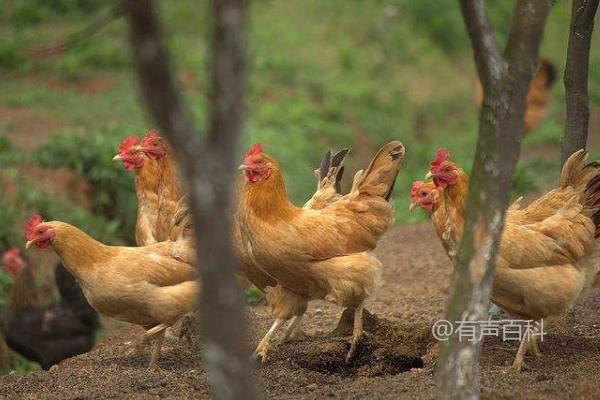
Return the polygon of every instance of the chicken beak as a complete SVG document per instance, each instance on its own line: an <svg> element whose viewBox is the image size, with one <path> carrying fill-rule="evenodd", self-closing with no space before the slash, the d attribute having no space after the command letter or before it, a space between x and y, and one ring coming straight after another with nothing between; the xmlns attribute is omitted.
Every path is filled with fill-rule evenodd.
<svg viewBox="0 0 600 400"><path fill-rule="evenodd" d="M27 241L25 245L26 250L27 249L35 242L32 240L28 241Z"/></svg>
<svg viewBox="0 0 600 400"><path fill-rule="evenodd" d="M425 177L426 180L428 180L432 178L433 178L433 175L430 170Z"/></svg>
<svg viewBox="0 0 600 400"><path fill-rule="evenodd" d="M238 167L238 170L243 171L249 170L251 168L248 165L242 164Z"/></svg>
<svg viewBox="0 0 600 400"><path fill-rule="evenodd" d="M122 158L118 153L114 158L113 156L113 161L118 161L122 160Z"/></svg>
<svg viewBox="0 0 600 400"><path fill-rule="evenodd" d="M409 206L409 211L413 212L412 211L417 207L417 204L412 202L411 202Z"/></svg>

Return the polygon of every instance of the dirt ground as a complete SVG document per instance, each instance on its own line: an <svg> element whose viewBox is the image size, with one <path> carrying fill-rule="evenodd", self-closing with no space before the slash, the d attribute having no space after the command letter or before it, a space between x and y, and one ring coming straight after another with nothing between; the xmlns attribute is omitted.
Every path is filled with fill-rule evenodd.
<svg viewBox="0 0 600 400"><path fill-rule="evenodd" d="M441 318L449 280L450 265L429 223L396 227L384 237L376 253L383 261L385 284L368 303L368 309L375 315L367 318L368 335L360 347L355 361L347 366L342 360L348 348L348 337L328 337L342 312L338 307L322 302L312 303L305 319L305 328L310 338L280 345L265 365L258 366L255 376L267 399L397 399L432 398L435 390L432 367L424 365L422 358L435 343L428 329L434 321ZM210 398L210 391L205 374L198 360L198 354L185 343L170 341L165 345L160 363L162 369L156 373L147 370L147 357L128 355L129 343L139 337L141 330L131 327L113 332L90 353L65 361L51 371L0 377L0 397L14 399ZM509 398L530 399L598 398L600 390L600 292L596 289L589 298L577 306L575 328L565 333L548 329L541 347L543 355L540 359L528 359L531 370L519 374L505 372L516 351L516 342L503 343L498 339L486 340L483 347L481 365L483 398ZM251 331L250 345L255 345L260 335L268 329L271 319L265 306L255 306L248 309L248 319Z"/></svg>

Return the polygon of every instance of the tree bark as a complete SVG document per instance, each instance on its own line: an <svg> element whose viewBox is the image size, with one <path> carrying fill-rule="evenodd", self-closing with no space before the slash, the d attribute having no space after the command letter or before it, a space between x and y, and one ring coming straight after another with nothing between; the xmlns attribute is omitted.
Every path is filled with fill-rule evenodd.
<svg viewBox="0 0 600 400"><path fill-rule="evenodd" d="M588 78L589 62L589 56L595 15L599 4L599 0L573 0L570 29L567 53L567 58L564 76L564 82L566 90L566 119L565 130L561 145L561 160L563 165L571 154L581 149L586 148L588 132L589 114Z"/></svg>
<svg viewBox="0 0 600 400"><path fill-rule="evenodd" d="M474 59L485 91L480 117L479 137L471 176L464 233L456 262L451 295L447 307L446 318L449 322L486 320L490 294L493 286L495 261L499 243L504 224L504 219L524 131L525 100L529 85L538 65L538 51L546 19L551 6L551 0L519 0L516 4L507 45L504 55L500 54L492 26L485 12L483 0L461 0L461 8L474 51ZM479 399L479 361L481 342L459 341L457 335L452 335L443 345L437 367L438 399Z"/></svg>
<svg viewBox="0 0 600 400"><path fill-rule="evenodd" d="M233 209L233 195L240 136L244 120L244 97L246 61L246 17L248 5L247 0L212 0L213 25L211 43L212 57L211 61L212 83L208 132L204 138L195 130L171 70L167 51L163 43L155 2L151 0L122 0L130 26L130 37L135 65L144 102L159 128L172 145L181 168L189 195L190 208L195 228L196 246L203 285L200 301L201 330L204 343L204 361L216 399L256 399L258 395L252 379L248 356L243 299L233 274L237 267L237 259L234 255L230 232Z"/></svg>

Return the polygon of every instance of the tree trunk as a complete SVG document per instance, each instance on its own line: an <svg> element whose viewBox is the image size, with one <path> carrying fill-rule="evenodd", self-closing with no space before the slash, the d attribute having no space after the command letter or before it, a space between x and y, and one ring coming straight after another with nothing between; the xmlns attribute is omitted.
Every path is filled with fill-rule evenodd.
<svg viewBox="0 0 600 400"><path fill-rule="evenodd" d="M479 137L470 181L464 234L456 263L451 295L448 303L446 319L454 324L457 321L478 321L487 319L487 311L494 278L495 259L504 223L504 219L524 131L525 101L528 87L538 65L538 50L551 1L521 0L516 4L506 49L502 57L495 38L493 28L485 12L483 0L461 0L461 9L473 47L475 60L484 90L484 96L480 118ZM443 343L441 354L437 365L438 399L479 398L479 361L481 342L464 340L460 341L457 335L451 335L448 341Z"/></svg>
<svg viewBox="0 0 600 400"><path fill-rule="evenodd" d="M566 117L565 130L561 145L561 159L563 165L570 155L579 150L586 148L588 132L589 112L588 81L589 55L595 15L599 4L599 0L573 0L570 30L567 53L567 58L564 76L564 82L566 90Z"/></svg>
<svg viewBox="0 0 600 400"><path fill-rule="evenodd" d="M212 85L210 104L210 120L207 134L204 139L196 132L170 68L168 55L163 43L154 0L123 0L130 27L130 36L135 64L144 102L161 131L171 143L181 167L188 192L195 230L196 244L203 285L200 301L201 330L204 343L204 361L216 399L254 399L258 397L249 366L243 299L233 274L238 267L231 240L230 230L233 208L233 193L240 138L244 119L244 96L246 61L246 18L248 2L244 0L212 0L213 25L211 41L212 59L211 63Z"/></svg>

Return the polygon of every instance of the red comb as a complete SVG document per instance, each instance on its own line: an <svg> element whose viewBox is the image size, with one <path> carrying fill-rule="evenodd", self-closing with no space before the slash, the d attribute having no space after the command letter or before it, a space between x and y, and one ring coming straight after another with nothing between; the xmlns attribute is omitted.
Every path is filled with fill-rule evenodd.
<svg viewBox="0 0 600 400"><path fill-rule="evenodd" d="M34 238L34 232L36 227L44 221L40 215L34 215L32 216L31 216L27 223L26 228L26 236L27 240L33 240Z"/></svg>
<svg viewBox="0 0 600 400"><path fill-rule="evenodd" d="M121 142L118 152L121 153L127 152L129 149L137 144L139 140L138 136L134 135L126 138Z"/></svg>
<svg viewBox="0 0 600 400"><path fill-rule="evenodd" d="M21 250L18 248L12 248L8 250L3 254L2 259L4 263L7 263L8 260L16 257L20 257L21 253Z"/></svg>
<svg viewBox="0 0 600 400"><path fill-rule="evenodd" d="M142 138L141 143L142 146L146 146L152 144L152 143L156 138L160 137L158 130L150 129L147 134Z"/></svg>
<svg viewBox="0 0 600 400"><path fill-rule="evenodd" d="M246 156L250 156L259 154L263 152L263 148L261 144L253 144L246 153Z"/></svg>
<svg viewBox="0 0 600 400"><path fill-rule="evenodd" d="M425 183L424 181L418 180L414 182L413 183L411 189L411 197L416 197L417 193Z"/></svg>
<svg viewBox="0 0 600 400"><path fill-rule="evenodd" d="M450 151L445 148L441 148L437 151L435 159L431 162L430 167L435 167L440 165L444 162L450 159Z"/></svg>

